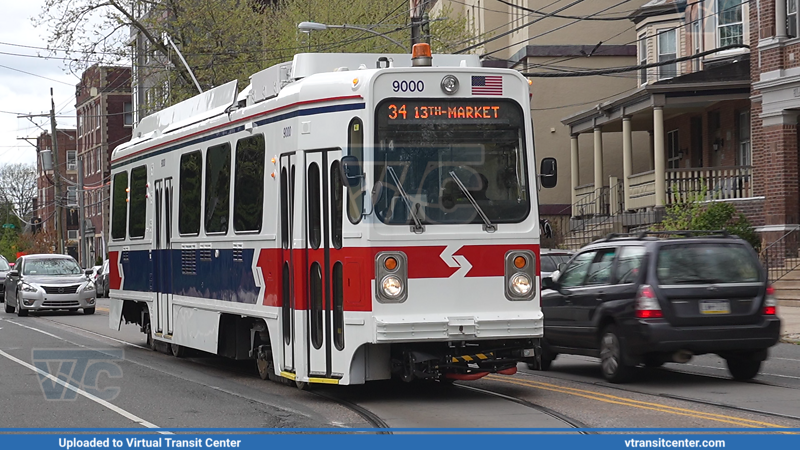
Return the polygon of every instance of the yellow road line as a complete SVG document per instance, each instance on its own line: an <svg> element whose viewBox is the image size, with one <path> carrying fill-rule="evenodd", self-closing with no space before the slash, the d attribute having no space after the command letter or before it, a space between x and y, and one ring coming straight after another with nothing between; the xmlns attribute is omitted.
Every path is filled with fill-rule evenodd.
<svg viewBox="0 0 800 450"><path fill-rule="evenodd" d="M580 389L565 387L542 382L515 379L493 375L485 378L501 382L567 394L607 403L649 410L671 414L696 418L754 428L762 427L783 428L787 427L770 423L724 415L702 412L655 403L640 401L617 396Z"/></svg>

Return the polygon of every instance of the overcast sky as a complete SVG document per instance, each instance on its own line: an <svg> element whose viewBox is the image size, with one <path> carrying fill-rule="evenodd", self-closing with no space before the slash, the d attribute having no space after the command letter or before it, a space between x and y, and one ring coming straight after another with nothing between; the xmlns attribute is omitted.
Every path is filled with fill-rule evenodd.
<svg viewBox="0 0 800 450"><path fill-rule="evenodd" d="M57 59L46 59L36 55L48 55L45 50L24 47L46 47L47 30L35 28L30 19L39 13L44 0L3 0L2 16L0 30L0 164L15 163L35 163L36 155L34 147L19 138L40 136L42 130L26 119L18 119L16 114L50 114L50 87L54 90L58 128L75 128L75 86L79 79L68 71L64 61ZM50 127L49 117L34 118L35 122L49 131Z"/></svg>

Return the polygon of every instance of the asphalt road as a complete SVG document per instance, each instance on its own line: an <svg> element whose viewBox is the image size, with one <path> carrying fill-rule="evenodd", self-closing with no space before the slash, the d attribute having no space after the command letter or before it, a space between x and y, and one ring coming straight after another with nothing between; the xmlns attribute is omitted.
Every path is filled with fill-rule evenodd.
<svg viewBox="0 0 800 450"><path fill-rule="evenodd" d="M730 381L722 361L715 356L697 357L688 364L668 364L659 369L642 369L637 380L624 386L603 382L596 359L561 355L548 372L530 371L522 366L514 376L492 375L481 380L449 387L435 383L408 385L396 382L381 382L358 386L320 386L308 392L259 379L251 361L238 362L199 353L180 359L145 348L145 338L136 326L123 326L120 332L108 328L107 301L101 299L95 316L55 312L23 318L0 312L0 428L313 428L346 427L367 428L379 425L395 428L568 428L573 426L599 428L751 428L800 427L800 346L781 344L774 348L760 375L752 383ZM71 388L54 383L47 373L59 375ZM74 361L89 361L88 370L78 369Z"/></svg>

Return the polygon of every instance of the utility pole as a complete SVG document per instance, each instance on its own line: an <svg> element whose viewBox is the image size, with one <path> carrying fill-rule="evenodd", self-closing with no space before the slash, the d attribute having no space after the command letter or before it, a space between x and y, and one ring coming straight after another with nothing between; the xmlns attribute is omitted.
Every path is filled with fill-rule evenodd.
<svg viewBox="0 0 800 450"><path fill-rule="evenodd" d="M85 209L84 186L83 158L77 158L78 181L77 190L77 197L79 209L80 233L80 254L79 254L81 266L85 269L90 267L88 259L88 252L86 244L85 227Z"/></svg>
<svg viewBox="0 0 800 450"><path fill-rule="evenodd" d="M64 238L63 227L62 206L63 200L61 197L61 179L59 161L59 156L57 140L57 134L55 114L55 109L53 97L53 88L51 88L51 109L50 113L51 127L51 141L53 165L55 184L55 210L56 228L58 236L58 254L64 254Z"/></svg>
<svg viewBox="0 0 800 450"><path fill-rule="evenodd" d="M425 0L409 0L410 15L411 23L411 45L412 49L415 44L423 42L421 30L422 18L422 12L424 9Z"/></svg>

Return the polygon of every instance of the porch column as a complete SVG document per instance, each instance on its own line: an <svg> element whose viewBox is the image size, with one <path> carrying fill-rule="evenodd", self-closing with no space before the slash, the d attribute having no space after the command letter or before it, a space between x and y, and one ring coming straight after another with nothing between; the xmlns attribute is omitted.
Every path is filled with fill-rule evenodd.
<svg viewBox="0 0 800 450"><path fill-rule="evenodd" d="M663 112L663 107L659 106L655 106L653 111L654 125L654 152L655 192L655 206L658 208L664 208L666 201L666 191L665 187L666 183L666 171L665 138Z"/></svg>
<svg viewBox="0 0 800 450"><path fill-rule="evenodd" d="M580 185L579 180L579 145L578 134L571 135L571 160L570 158L571 166L571 203L574 207L577 203L577 187Z"/></svg>
<svg viewBox="0 0 800 450"><path fill-rule="evenodd" d="M629 178L632 174L632 126L630 117L623 117L622 125L623 163L623 178L624 200L624 208L626 211L630 209L630 182Z"/></svg>
<svg viewBox="0 0 800 450"><path fill-rule="evenodd" d="M604 185L603 174L603 156L602 135L602 131L600 127L594 127L594 181L595 205L595 213L600 214L603 209L602 206L602 189Z"/></svg>
<svg viewBox="0 0 800 450"><path fill-rule="evenodd" d="M787 38L787 29L786 25L787 21L786 0L775 0L775 29L776 38Z"/></svg>

